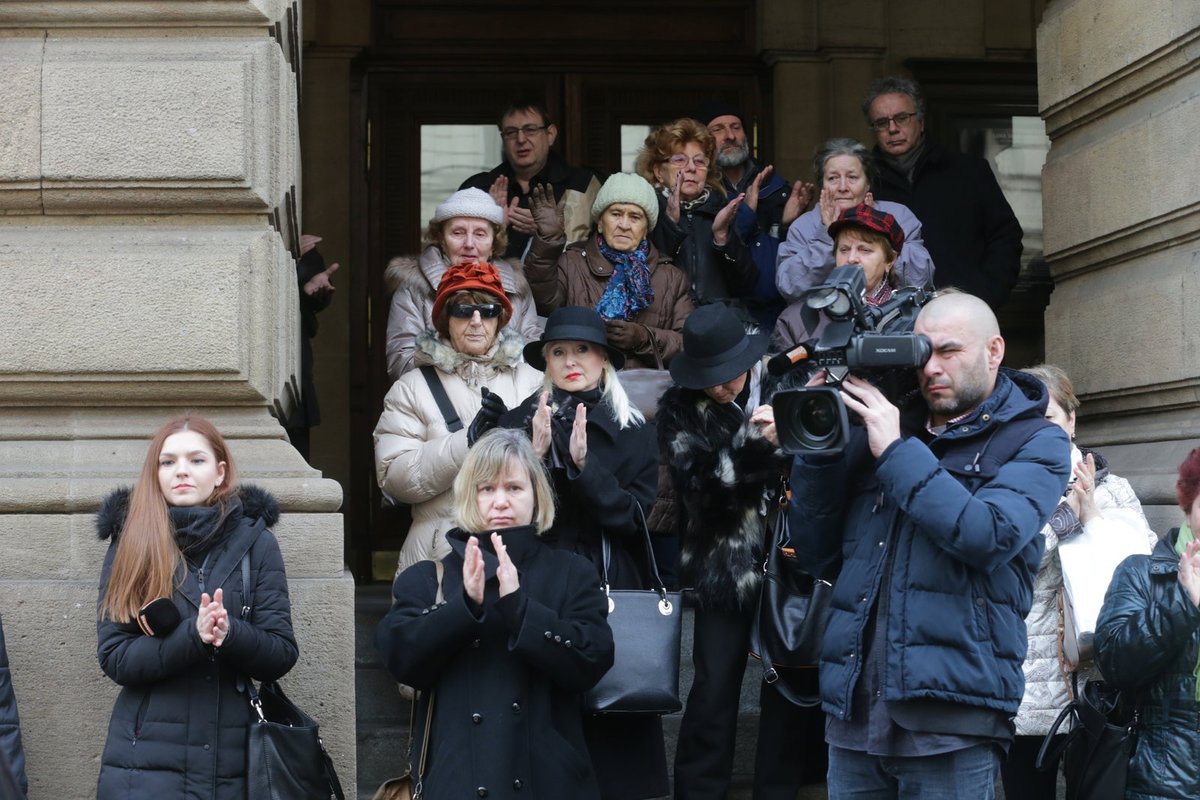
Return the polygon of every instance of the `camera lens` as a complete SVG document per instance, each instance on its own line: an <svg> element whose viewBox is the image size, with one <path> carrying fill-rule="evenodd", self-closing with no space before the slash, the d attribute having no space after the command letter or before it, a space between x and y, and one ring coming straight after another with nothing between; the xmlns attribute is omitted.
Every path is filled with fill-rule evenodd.
<svg viewBox="0 0 1200 800"><path fill-rule="evenodd" d="M837 432L839 416L833 404L834 398L827 394L809 395L802 404L798 411L798 420L805 439L816 446Z"/></svg>

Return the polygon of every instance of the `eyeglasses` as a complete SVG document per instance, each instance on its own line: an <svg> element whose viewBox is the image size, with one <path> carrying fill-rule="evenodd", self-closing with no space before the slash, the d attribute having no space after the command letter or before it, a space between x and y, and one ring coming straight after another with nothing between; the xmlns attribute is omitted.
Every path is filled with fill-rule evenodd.
<svg viewBox="0 0 1200 800"><path fill-rule="evenodd" d="M667 159L668 163L679 168L686 168L690 162L699 170L707 169L710 163L708 158L703 155L698 155L690 158L685 154L680 153L674 155Z"/></svg>
<svg viewBox="0 0 1200 800"><path fill-rule="evenodd" d="M890 117L883 117L875 119L869 123L874 130L882 132L890 128L893 122L898 126L903 126L911 119L917 116L917 114L908 112L901 112Z"/></svg>
<svg viewBox="0 0 1200 800"><path fill-rule="evenodd" d="M468 319L472 318L475 312L479 313L481 318L487 319L496 318L500 316L503 307L497 303L490 303L488 304L452 304L449 310L450 316L461 319Z"/></svg>
<svg viewBox="0 0 1200 800"><path fill-rule="evenodd" d="M511 140L517 138L520 134L526 138L530 138L542 131L545 131L548 126L544 125L539 126L531 124L520 127L511 127L501 129L501 135L504 140Z"/></svg>

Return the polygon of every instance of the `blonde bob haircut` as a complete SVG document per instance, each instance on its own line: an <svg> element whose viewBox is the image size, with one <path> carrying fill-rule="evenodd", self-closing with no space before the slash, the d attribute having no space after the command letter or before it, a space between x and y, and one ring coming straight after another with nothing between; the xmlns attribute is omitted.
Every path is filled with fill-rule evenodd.
<svg viewBox="0 0 1200 800"><path fill-rule="evenodd" d="M454 481L454 513L457 525L464 531L471 534L479 534L489 530L479 511L477 500L478 487L482 484L497 479L511 463L522 467L528 476L534 496L534 505L532 523L540 536L553 526L555 511L554 495L540 459L536 456L529 436L521 430L497 428L487 432L472 446Z"/></svg>

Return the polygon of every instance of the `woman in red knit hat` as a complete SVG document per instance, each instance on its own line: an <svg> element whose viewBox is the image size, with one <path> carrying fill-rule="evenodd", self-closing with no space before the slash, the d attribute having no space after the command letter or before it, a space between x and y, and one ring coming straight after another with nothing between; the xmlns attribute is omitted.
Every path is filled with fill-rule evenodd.
<svg viewBox="0 0 1200 800"><path fill-rule="evenodd" d="M415 338L412 370L404 374L388 392L374 435L378 483L388 496L412 506L413 521L401 550L399 571L423 559L439 560L450 552L444 534L453 527L452 484L473 441L494 425L502 413L539 387L543 375L522 361L523 337L507 325L514 311L496 268L488 263L464 263L447 268L439 283L427 329Z"/></svg>

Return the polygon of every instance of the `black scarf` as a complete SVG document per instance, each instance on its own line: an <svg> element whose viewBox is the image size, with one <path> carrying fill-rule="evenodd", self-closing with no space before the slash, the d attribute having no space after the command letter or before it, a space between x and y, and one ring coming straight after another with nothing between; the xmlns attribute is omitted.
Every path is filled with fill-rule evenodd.
<svg viewBox="0 0 1200 800"><path fill-rule="evenodd" d="M551 446L549 454L551 468L574 468L574 463L570 455L570 441L578 405L584 405L590 418L595 408L602 400L604 394L600 388L572 393L555 387L551 399L554 409L551 414Z"/></svg>
<svg viewBox="0 0 1200 800"><path fill-rule="evenodd" d="M926 148L926 141L924 133L919 142L911 150L897 158L884 153L883 157L886 162L907 178L908 183L912 183L917 163Z"/></svg>
<svg viewBox="0 0 1200 800"><path fill-rule="evenodd" d="M225 538L229 520L241 507L241 500L235 497L223 504L195 506L175 506L168 508L174 530L175 540L185 557L191 562L203 557L214 545Z"/></svg>

